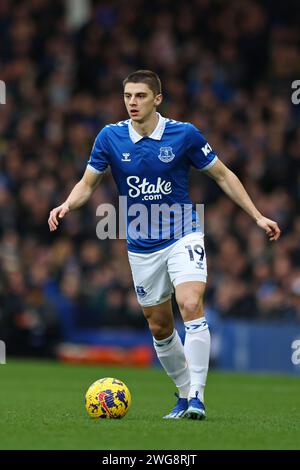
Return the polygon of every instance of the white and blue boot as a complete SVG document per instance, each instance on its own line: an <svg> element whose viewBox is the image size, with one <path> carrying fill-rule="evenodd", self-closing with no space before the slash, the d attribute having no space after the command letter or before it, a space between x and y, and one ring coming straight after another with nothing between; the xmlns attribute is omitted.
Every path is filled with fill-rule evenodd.
<svg viewBox="0 0 300 470"><path fill-rule="evenodd" d="M188 400L185 398L180 398L178 394L174 393L177 398L177 402L175 406L172 410L168 415L164 416L164 419L180 419L184 417L186 412L188 408Z"/></svg>
<svg viewBox="0 0 300 470"><path fill-rule="evenodd" d="M205 419L206 416L205 411L205 407L203 403L198 397L198 392L196 392L196 396L192 398L188 401L188 407L184 415L185 418L190 419L197 420L201 420Z"/></svg>

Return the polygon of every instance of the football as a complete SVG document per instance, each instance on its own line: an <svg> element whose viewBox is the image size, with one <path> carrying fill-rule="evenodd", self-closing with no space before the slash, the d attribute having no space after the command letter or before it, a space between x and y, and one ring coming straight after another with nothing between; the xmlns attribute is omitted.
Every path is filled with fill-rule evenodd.
<svg viewBox="0 0 300 470"><path fill-rule="evenodd" d="M85 398L85 404L87 412L92 418L107 419L119 419L124 417L128 411L131 405L131 395L129 390L125 383L115 378L102 378L91 384L86 393Z"/></svg>

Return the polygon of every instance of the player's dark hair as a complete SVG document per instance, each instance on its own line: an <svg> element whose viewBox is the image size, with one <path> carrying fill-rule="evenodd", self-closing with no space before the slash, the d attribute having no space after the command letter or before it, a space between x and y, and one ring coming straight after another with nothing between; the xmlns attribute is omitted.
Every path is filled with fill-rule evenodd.
<svg viewBox="0 0 300 470"><path fill-rule="evenodd" d="M139 70L130 74L124 79L123 84L123 88L128 83L144 83L148 85L148 86L152 91L155 97L156 96L162 93L161 83L160 79L157 74L149 70Z"/></svg>

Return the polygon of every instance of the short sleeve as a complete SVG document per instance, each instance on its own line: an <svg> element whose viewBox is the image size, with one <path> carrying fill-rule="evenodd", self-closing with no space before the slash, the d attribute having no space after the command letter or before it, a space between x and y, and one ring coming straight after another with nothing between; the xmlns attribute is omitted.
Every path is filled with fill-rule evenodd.
<svg viewBox="0 0 300 470"><path fill-rule="evenodd" d="M109 164L109 154L107 149L106 134L106 128L103 128L97 136L94 143L91 153L90 158L87 165L90 170L95 173L102 173L106 171Z"/></svg>
<svg viewBox="0 0 300 470"><path fill-rule="evenodd" d="M218 158L217 156L205 138L197 128L188 122L187 127L187 155L190 160L192 165L196 168L200 170L205 170L209 168L214 165Z"/></svg>

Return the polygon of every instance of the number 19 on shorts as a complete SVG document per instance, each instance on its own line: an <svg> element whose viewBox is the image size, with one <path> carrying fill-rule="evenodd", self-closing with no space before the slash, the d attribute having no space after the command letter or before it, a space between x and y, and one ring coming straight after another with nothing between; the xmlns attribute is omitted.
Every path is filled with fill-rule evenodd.
<svg viewBox="0 0 300 470"><path fill-rule="evenodd" d="M203 247L199 244L196 244L192 245L185 245L185 249L187 250L189 257L190 262L195 262L195 264L196 268L200 269L204 269L204 265L203 261L205 252Z"/></svg>

